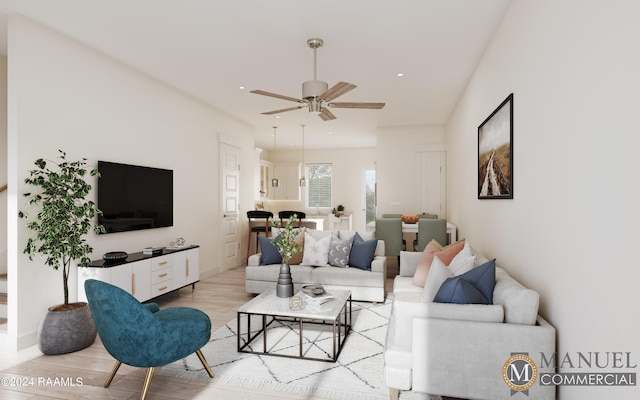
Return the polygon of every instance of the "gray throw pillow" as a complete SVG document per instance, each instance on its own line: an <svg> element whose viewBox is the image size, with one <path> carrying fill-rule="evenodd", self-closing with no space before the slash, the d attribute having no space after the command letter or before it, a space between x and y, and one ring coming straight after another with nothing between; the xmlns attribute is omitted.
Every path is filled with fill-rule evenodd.
<svg viewBox="0 0 640 400"><path fill-rule="evenodd" d="M349 263L349 256L353 242L353 238L351 238L344 240L339 239L337 236L333 235L332 236L330 243L328 261L331 266L346 268Z"/></svg>

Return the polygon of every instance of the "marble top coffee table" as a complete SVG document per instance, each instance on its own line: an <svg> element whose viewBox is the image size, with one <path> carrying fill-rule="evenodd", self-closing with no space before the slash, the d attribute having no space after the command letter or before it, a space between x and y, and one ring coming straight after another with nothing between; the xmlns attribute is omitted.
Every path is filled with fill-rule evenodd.
<svg viewBox="0 0 640 400"><path fill-rule="evenodd" d="M264 292L242 306L237 311L237 348L238 352L259 354L324 361L335 362L341 351L346 338L351 329L351 292L347 290L328 290L329 294L333 295L333 299L321 306L308 304L303 309L295 310L290 309L290 299L277 297L275 287ZM286 329L297 331L297 351L293 353L279 352L274 351L274 344L269 348L268 337L268 332L276 327L282 328L283 322L287 323ZM303 329L314 330L313 326L323 325L324 330L332 328L330 340L312 341L308 338L304 340L307 346L303 346ZM310 345L318 347L330 341L331 350L325 349L328 358L319 357L308 354ZM258 326L253 332L250 324L258 318ZM278 336L275 341L279 343L283 339ZM304 294L295 294L304 299ZM314 333L313 337L321 337Z"/></svg>

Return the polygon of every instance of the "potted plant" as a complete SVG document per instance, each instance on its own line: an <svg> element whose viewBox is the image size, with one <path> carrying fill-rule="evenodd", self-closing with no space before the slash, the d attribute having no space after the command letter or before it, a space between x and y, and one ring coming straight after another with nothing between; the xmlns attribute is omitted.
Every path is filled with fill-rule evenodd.
<svg viewBox="0 0 640 400"><path fill-rule="evenodd" d="M296 227L298 219L295 213L287 219L285 226L281 228L277 237L274 241L274 245L277 249L282 259L276 290L277 297L289 297L293 296L293 284L290 270L289 261L294 254L301 250L295 239L299 232ZM278 227L278 222L273 219L272 224L273 227Z"/></svg>
<svg viewBox="0 0 640 400"><path fill-rule="evenodd" d="M56 168L50 169L45 159L38 159L34 162L38 169L31 170L24 182L37 188L35 193L27 192L22 195L28 199L29 206L37 207L37 212L32 219L27 212L19 211L18 217L27 221L27 228L35 233L35 237L29 237L24 250L31 261L36 254L45 258L45 264L57 270L62 266L62 276L64 303L50 307L41 322L38 332L39 349L46 354L61 354L79 350L92 344L96 336L96 329L87 303L69 303L68 277L74 260L79 260L81 266L89 266L92 247L83 239L93 225L94 232L103 233L105 228L94 223L95 216L100 213L93 201L86 198L92 187L84 179L87 174L86 159L75 161L67 161L65 152L59 150L59 162L52 162ZM100 176L96 169L89 171L89 176Z"/></svg>
<svg viewBox="0 0 640 400"><path fill-rule="evenodd" d="M337 207L333 208L332 212L334 215L334 216L339 218L343 213L345 209L346 208L342 205L340 203Z"/></svg>

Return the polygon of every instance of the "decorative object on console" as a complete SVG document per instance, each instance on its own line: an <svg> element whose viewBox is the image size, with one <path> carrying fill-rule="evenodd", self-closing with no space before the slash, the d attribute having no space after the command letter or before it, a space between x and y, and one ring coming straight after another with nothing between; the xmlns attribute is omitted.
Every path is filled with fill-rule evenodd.
<svg viewBox="0 0 640 400"><path fill-rule="evenodd" d="M146 255L154 255L161 254L163 251L163 247L147 247L143 248L143 254Z"/></svg>
<svg viewBox="0 0 640 400"><path fill-rule="evenodd" d="M289 264L291 257L300 250L296 240L298 232L294 225L297 225L297 216L294 214L289 217L284 227L281 227L277 239L272 242L276 247L282 258L282 262L276 288L276 293L278 297L289 297L293 296L293 281L291 275ZM272 226L277 228L279 221L273 219Z"/></svg>
<svg viewBox="0 0 640 400"><path fill-rule="evenodd" d="M513 199L513 93L511 93L478 128L478 199Z"/></svg>
<svg viewBox="0 0 640 400"><path fill-rule="evenodd" d="M343 205L339 204L338 206L332 209L332 213L337 217L340 217L344 212L345 208Z"/></svg>
<svg viewBox="0 0 640 400"><path fill-rule="evenodd" d="M57 270L62 266L64 303L50 307L41 322L38 332L38 343L41 351L46 354L60 354L72 352L85 348L94 342L97 332L87 304L83 302L69 303L68 281L71 264L77 259L83 267L90 265L89 255L93 249L83 238L93 226L93 231L97 234L104 232L104 226L92 223L101 212L95 206L94 202L86 198L91 190L91 185L85 181L87 160L67 161L65 152L59 150L58 162L50 162L55 166L55 170L49 169L47 161L38 158L35 162L37 169L29 170L29 176L24 182L37 188L39 193L24 193L23 196L29 199L29 206L42 207L31 221L27 212L19 211L18 215L19 219L27 219L27 228L36 233L35 238L29 236L24 251L32 261L35 254L45 257L45 264ZM98 171L93 168L88 174L93 177L99 176Z"/></svg>
<svg viewBox="0 0 640 400"><path fill-rule="evenodd" d="M121 251L118 251L114 252L108 252L103 255L103 259L106 261L116 261L125 259L128 257L128 253Z"/></svg>

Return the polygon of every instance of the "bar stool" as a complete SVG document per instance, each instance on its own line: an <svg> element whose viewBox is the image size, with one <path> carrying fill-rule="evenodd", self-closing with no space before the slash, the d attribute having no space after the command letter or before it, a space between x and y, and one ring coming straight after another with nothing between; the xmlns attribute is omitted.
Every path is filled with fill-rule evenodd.
<svg viewBox="0 0 640 400"><path fill-rule="evenodd" d="M257 254L259 242L257 236L263 231L267 237L270 230L269 222L272 217L273 219L273 213L268 211L250 210L252 211L247 211L247 215L249 226L248 238L247 255L247 259L250 254L249 252L250 250L252 234L256 232L256 252ZM260 222L264 219L264 223Z"/></svg>
<svg viewBox="0 0 640 400"><path fill-rule="evenodd" d="M302 227L302 219L306 218L306 214L305 212L295 211L280 211L278 215L280 219L280 226L284 228L284 220L290 218L294 213L297 217L298 227Z"/></svg>

